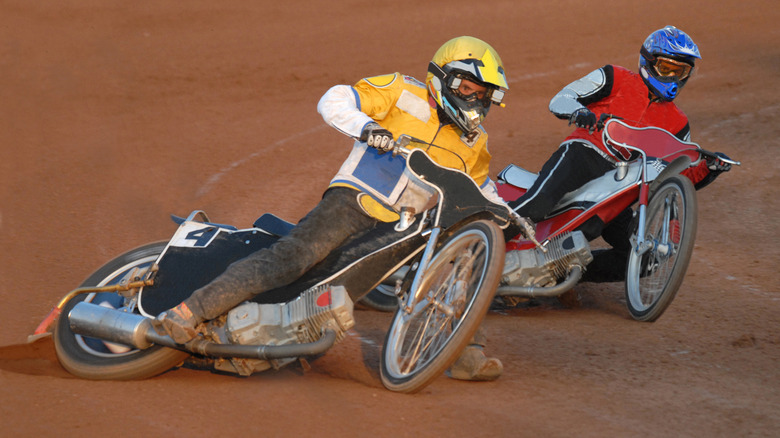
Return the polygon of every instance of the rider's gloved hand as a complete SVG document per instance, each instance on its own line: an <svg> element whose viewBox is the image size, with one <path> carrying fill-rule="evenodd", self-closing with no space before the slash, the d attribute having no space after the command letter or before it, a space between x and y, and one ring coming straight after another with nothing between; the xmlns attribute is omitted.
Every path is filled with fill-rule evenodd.
<svg viewBox="0 0 780 438"><path fill-rule="evenodd" d="M375 122L369 122L364 127L359 138L360 141L365 141L367 145L376 148L382 152L386 152L394 148L394 139L392 133Z"/></svg>
<svg viewBox="0 0 780 438"><path fill-rule="evenodd" d="M725 172L731 170L731 164L727 162L723 161L719 159L708 157L706 160L709 170L713 172ZM716 155L721 158L730 159L728 156L719 152L715 152Z"/></svg>
<svg viewBox="0 0 780 438"><path fill-rule="evenodd" d="M598 120L596 115L587 108L580 108L572 113L569 119L569 125L574 124L580 128L588 129L591 135L596 128Z"/></svg>

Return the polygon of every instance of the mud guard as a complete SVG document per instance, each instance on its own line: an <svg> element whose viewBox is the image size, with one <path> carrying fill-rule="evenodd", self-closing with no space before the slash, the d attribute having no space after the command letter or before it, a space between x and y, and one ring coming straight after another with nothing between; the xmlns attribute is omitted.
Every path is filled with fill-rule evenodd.
<svg viewBox="0 0 780 438"><path fill-rule="evenodd" d="M143 311L153 316L176 305L191 295L193 291L208 283L222 273L232 263L260 249L268 247L276 241L278 237L250 230L219 233L212 243L206 247L191 248L187 247L169 247L165 254L159 262L159 269L154 278L154 285L144 289L140 298Z"/></svg>
<svg viewBox="0 0 780 438"><path fill-rule="evenodd" d="M499 225L505 227L509 222L509 209L504 205L495 203L490 201L484 196L474 180L465 173L438 165L426 154L419 150L414 150L407 160L411 170L425 181L429 181L438 186L442 193L441 226L446 229L467 217L477 215L486 211L492 214Z"/></svg>

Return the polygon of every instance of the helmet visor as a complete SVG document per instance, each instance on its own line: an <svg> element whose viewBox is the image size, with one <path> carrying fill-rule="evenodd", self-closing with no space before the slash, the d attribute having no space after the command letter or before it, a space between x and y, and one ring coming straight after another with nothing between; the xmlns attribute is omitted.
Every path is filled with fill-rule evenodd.
<svg viewBox="0 0 780 438"><path fill-rule="evenodd" d="M669 78L674 77L681 81L687 79L690 75L693 69L692 65L688 63L670 58L669 57L657 56L653 66L657 74L661 77L665 77Z"/></svg>

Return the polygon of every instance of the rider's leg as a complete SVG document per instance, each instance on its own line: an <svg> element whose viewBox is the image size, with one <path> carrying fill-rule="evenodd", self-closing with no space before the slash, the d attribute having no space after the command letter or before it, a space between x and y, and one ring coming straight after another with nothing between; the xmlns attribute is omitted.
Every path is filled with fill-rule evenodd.
<svg viewBox="0 0 780 438"><path fill-rule="evenodd" d="M620 213L606 226L602 232L602 238L614 248L622 252L628 252L631 248L630 238L636 226L634 219L634 213L633 209L629 207L624 210Z"/></svg>
<svg viewBox="0 0 780 438"><path fill-rule="evenodd" d="M608 249L593 250L593 261L588 264L582 278L582 282L591 282L596 283L625 281L626 264L631 246L630 237L635 227L632 208L626 208L605 227L602 233L602 238L613 247Z"/></svg>
<svg viewBox="0 0 780 438"><path fill-rule="evenodd" d="M346 188L334 188L327 191L320 202L292 231L269 248L260 250L230 265L225 272L208 284L197 290L179 305L158 316L155 326L160 327L179 343L186 342L196 334L194 327L202 321L215 318L241 303L261 293L293 282L349 238L375 226L376 220L366 215L356 200L357 191Z"/></svg>
<svg viewBox="0 0 780 438"><path fill-rule="evenodd" d="M503 366L500 360L496 358L490 358L485 355L483 350L486 345L487 338L484 329L480 326L468 345L464 349L459 357L447 372L447 375L453 379L474 381L489 381L497 379L502 373Z"/></svg>
<svg viewBox="0 0 780 438"><path fill-rule="evenodd" d="M563 143L543 165L538 177L532 186L526 193L515 201L507 202L520 216L529 218L534 222L538 222L544 219L553 208L563 197L567 193L602 175L608 171L614 169L614 165L608 161L592 147L580 142Z"/></svg>

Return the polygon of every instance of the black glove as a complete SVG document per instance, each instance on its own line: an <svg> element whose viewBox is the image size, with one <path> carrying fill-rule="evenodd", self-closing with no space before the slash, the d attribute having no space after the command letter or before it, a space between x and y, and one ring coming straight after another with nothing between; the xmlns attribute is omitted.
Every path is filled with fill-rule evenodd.
<svg viewBox="0 0 780 438"><path fill-rule="evenodd" d="M731 164L723 161L719 159L711 157L706 158L707 165L710 171L719 173L729 171L731 168ZM716 155L721 158L730 159L727 155L716 151Z"/></svg>
<svg viewBox="0 0 780 438"><path fill-rule="evenodd" d="M572 113L569 119L569 125L574 124L578 127L588 129L590 134L592 134L596 127L597 123L597 116L592 112L586 108L581 108Z"/></svg>
<svg viewBox="0 0 780 438"><path fill-rule="evenodd" d="M366 124L361 133L359 140L367 142L367 145L375 148L383 152L386 152L394 148L394 139L392 133L375 122L371 122Z"/></svg>

